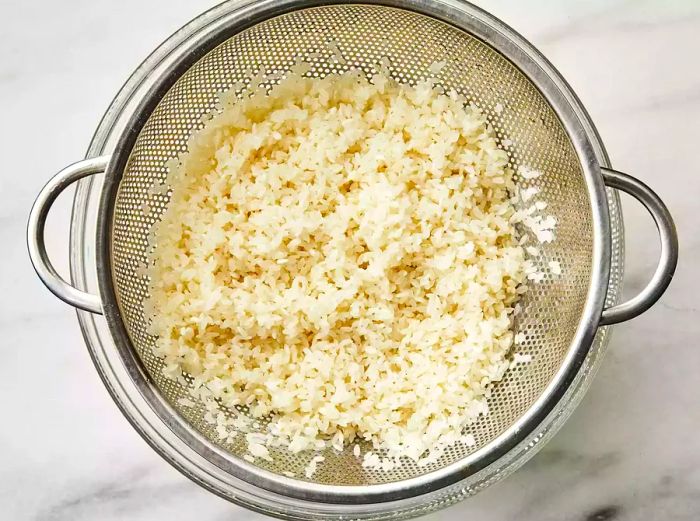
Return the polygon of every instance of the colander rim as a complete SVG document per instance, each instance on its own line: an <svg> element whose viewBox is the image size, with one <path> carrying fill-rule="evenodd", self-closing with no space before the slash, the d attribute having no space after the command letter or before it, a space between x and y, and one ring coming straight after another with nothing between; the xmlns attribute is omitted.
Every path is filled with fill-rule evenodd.
<svg viewBox="0 0 700 521"><path fill-rule="evenodd" d="M214 28L205 41L188 42L193 52L184 52L170 69L162 73L142 100L118 141L106 172L99 205L96 242L97 276L105 317L116 346L134 384L156 414L180 439L201 456L234 477L271 492L299 500L338 504L369 504L407 499L438 490L476 473L504 455L529 435L556 406L575 377L591 346L604 304L610 269L610 227L606 195L599 164L589 134L571 102L578 101L569 87L554 68L532 45L501 21L471 4L456 0L366 0L359 2L340 0L265 0L241 5L231 23ZM542 394L524 415L495 439L465 458L424 475L393 482L359 486L318 484L289 478L252 465L219 448L187 424L157 391L136 354L122 319L112 279L111 247L114 206L122 174L140 130L160 101L180 76L209 51L240 32L268 19L301 9L349 4L381 6L408 10L440 20L472 35L509 59L537 88L557 114L573 145L582 167L590 199L593 222L593 248L590 285L580 323L563 363Z"/></svg>

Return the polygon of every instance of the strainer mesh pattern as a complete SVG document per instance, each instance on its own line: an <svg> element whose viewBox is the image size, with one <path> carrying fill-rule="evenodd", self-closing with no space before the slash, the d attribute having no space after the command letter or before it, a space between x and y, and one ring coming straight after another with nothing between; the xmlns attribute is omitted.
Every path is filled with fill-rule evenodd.
<svg viewBox="0 0 700 521"><path fill-rule="evenodd" d="M521 187L538 186L537 199L548 203L547 213L557 217L556 241L541 246L537 263L546 276L525 295L515 326L527 336L518 352L532 355L532 362L514 367L494 388L489 403L491 412L466 429L476 438L476 447L454 446L434 465L419 467L409 461L389 472L365 469L349 449L339 455L329 448L312 481L332 485L372 485L415 477L455 462L493 440L529 409L555 374L568 350L580 320L589 287L593 244L593 224L588 193L578 158L556 114L531 82L503 56L476 38L448 24L414 12L379 6L343 5L300 10L268 20L234 36L204 56L182 76L161 101L141 131L123 173L115 204L112 250L114 288L124 321L134 348L155 385L185 421L234 457L242 457L247 448L243 435L229 443L220 442L213 425L204 420L204 406L183 407L177 399L189 396L187 389L162 375L163 362L152 353L154 338L147 334L143 303L149 286L143 272L147 257L150 231L168 204L169 193L158 193L152 188L166 181L167 161L185 150L188 137L202 125L201 118L216 107L217 94L239 83L247 84L260 68L278 78L300 59L312 65L308 75L319 77L358 68L371 77L384 62L395 79L410 84L435 76L444 87L458 91L484 110L515 170L522 164L545 173L535 180L518 179ZM304 469L313 455L309 453L292 454L282 449L274 449L272 462L255 462L273 472L291 471L304 480ZM552 259L560 262L564 274L552 277L547 266ZM428 70L435 61L446 64L437 75ZM266 81L267 88L280 80Z"/></svg>

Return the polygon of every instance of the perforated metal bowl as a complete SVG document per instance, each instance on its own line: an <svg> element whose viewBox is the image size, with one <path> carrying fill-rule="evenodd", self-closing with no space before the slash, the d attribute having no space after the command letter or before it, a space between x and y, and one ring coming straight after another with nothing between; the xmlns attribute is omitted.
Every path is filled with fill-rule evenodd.
<svg viewBox="0 0 700 521"><path fill-rule="evenodd" d="M113 369L96 350L85 315L81 316L99 371L125 413L156 449L193 479L231 500L272 514L290 518L337 517L379 518L418 515L470 495L523 461L560 422L583 387L606 333L597 328L634 317L654 303L668 285L676 264L677 243L672 220L660 199L640 181L605 167L606 157L592 125L571 90L542 56L511 29L471 5L459 1L389 0L354 3L279 0L226 3L185 28L148 60L116 100L110 116L122 123L109 129L112 152L75 163L57 174L40 194L30 216L28 234L30 253L38 275L58 297L83 310L104 314L122 372ZM365 469L349 450L339 455L329 449L324 463L310 480L302 472L312 455L273 451L273 461L253 464L241 459L247 447L242 436L230 444L220 441L212 425L204 420L204 407L182 407L177 399L188 395L186 388L162 376L162 361L151 352L155 339L147 334L143 302L149 287L140 267L145 263L149 231L168 203L168 196L148 190L166 179L166 161L186 149L186 140L201 124L201 117L215 107L218 93L250 78L252 71L285 72L300 58L313 66L308 74L320 77L358 67L371 77L382 60L399 82L413 83L433 75L428 68L435 62L446 63L438 75L441 84L458 91L483 108L514 168L525 164L546 174L535 180L518 179L521 186L537 185L550 213L558 218L556 241L545 246L538 262L560 261L564 276L546 279L525 295L516 327L527 332L527 341L521 351L532 355L532 363L518 366L493 388L489 414L468 428L477 441L476 447L454 446L437 463L420 468L409 461L389 472ZM51 203L64 188L82 177L104 172L94 240L100 297L65 283L50 265L43 243L43 226ZM616 196L606 186L629 192L648 208L659 229L662 244L660 265L646 289L628 303L618 305L622 268L622 228ZM131 391L120 392L127 373L134 385ZM128 402L134 400L151 407L151 414ZM92 152L104 154L108 151L103 140ZM289 478L281 472L290 471L301 477Z"/></svg>

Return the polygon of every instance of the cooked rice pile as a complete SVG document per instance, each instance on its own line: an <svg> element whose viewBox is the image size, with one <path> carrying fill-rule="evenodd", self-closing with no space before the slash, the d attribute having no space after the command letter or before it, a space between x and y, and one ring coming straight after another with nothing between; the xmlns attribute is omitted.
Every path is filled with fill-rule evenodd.
<svg viewBox="0 0 700 521"><path fill-rule="evenodd" d="M425 464L435 460L447 444L474 441L461 435L462 428L487 411L486 400L492 383L501 379L510 364L506 356L513 343L511 315L531 268L517 239L512 194L516 193L506 153L500 150L483 114L458 96L437 93L430 81L411 88L376 75L371 83L358 73L317 79L292 76L273 89L236 102L229 101L190 140L187 152L171 165L172 201L154 232L149 274L152 286L148 303L152 334L157 336L157 354L166 360L168 375L191 374L227 406L248 405L254 418L272 415L269 432L293 452L319 447L318 439L329 439L337 449L361 437L392 459L406 456ZM250 457L268 457L266 448L255 442ZM366 464L379 466L378 455L368 454Z"/></svg>

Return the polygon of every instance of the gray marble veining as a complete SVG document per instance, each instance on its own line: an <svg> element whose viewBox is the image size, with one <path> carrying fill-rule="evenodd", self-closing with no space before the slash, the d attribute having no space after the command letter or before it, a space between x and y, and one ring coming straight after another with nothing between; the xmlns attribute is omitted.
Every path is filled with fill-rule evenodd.
<svg viewBox="0 0 700 521"><path fill-rule="evenodd" d="M592 0L575 2L482 0L478 4L505 20L537 45L569 81L590 112L606 144L614 166L642 179L658 191L676 218L681 244L681 259L675 280L660 303L641 318L615 328L607 359L586 398L563 429L540 454L511 477L467 501L427 518L431 520L538 521L691 521L700 520L700 351L699 270L693 265L700 254L698 147L700 140L700 3L696 0ZM0 368L0 509L3 519L48 521L190 519L216 521L264 518L224 502L189 482L152 452L116 410L92 367L73 312L46 292L34 275L25 252L24 229L28 209L39 188L58 169L82 156L100 116L123 81L145 55L180 25L211 5L212 1L162 0L109 2L89 0L4 4L0 8L3 29L0 33L0 140L4 161L0 176L0 289L0 348L4 356ZM643 286L655 265L658 250L655 231L645 211L626 198L623 203L627 233L627 291L630 295ZM46 241L59 269L67 273L66 253L70 200L64 196L51 216Z"/></svg>

